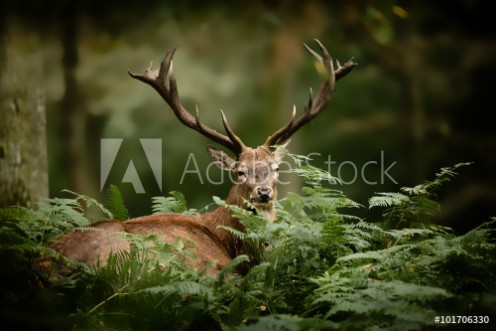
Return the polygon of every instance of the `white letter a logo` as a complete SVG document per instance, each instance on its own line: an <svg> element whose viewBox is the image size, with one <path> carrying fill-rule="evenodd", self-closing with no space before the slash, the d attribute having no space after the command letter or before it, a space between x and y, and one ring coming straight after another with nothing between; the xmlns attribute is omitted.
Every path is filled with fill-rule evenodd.
<svg viewBox="0 0 496 331"><path fill-rule="evenodd" d="M145 192L144 188L140 180L136 169L132 160L130 160L128 167L122 179L122 182L128 183L132 184L135 191L135 192L140 194Z"/></svg>
<svg viewBox="0 0 496 331"><path fill-rule="evenodd" d="M101 139L100 161L100 187L102 191L122 143L123 139L115 139L107 138L105 139ZM161 139L140 139L140 143L145 153L145 156L151 168L154 177L159 187L160 191L162 190L162 143ZM122 182L132 184L135 192L140 194L145 193L144 188L132 159L131 159L122 179Z"/></svg>

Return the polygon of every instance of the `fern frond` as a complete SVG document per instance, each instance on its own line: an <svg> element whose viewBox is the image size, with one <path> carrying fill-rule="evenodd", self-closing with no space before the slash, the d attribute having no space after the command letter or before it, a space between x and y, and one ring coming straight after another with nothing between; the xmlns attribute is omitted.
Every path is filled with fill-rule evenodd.
<svg viewBox="0 0 496 331"><path fill-rule="evenodd" d="M196 282L190 281L181 281L177 282L173 282L166 285L149 287L135 291L134 294L147 293L156 295L160 295L162 298L167 297L173 294L177 294L183 297L191 295L198 295L203 297L210 298L213 296L213 292L212 288L206 286Z"/></svg>
<svg viewBox="0 0 496 331"><path fill-rule="evenodd" d="M171 191L169 193L169 197L158 196L152 198L152 210L154 214L182 213L185 214L198 214L198 211L194 209L188 209L186 200L184 196L181 192Z"/></svg>
<svg viewBox="0 0 496 331"><path fill-rule="evenodd" d="M430 195L434 194L436 189L437 189L445 183L450 181L454 177L458 174L455 170L461 167L468 166L473 164L469 162L467 163L459 163L453 166L441 168L441 171L435 174L435 179L416 186L412 188L406 187L401 188L402 191L407 193L410 195Z"/></svg>
<svg viewBox="0 0 496 331"><path fill-rule="evenodd" d="M333 176L325 170L309 165L297 167L290 170L291 173L294 173L303 178L305 182L311 185L320 185L323 183L327 183L332 185L341 184L339 178Z"/></svg>
<svg viewBox="0 0 496 331"><path fill-rule="evenodd" d="M125 205L123 197L119 189L115 185L110 185L106 192L106 205L108 209L111 213L113 218L117 220L123 221L129 219L129 214L127 209Z"/></svg>
<svg viewBox="0 0 496 331"><path fill-rule="evenodd" d="M351 254L338 258L337 262L344 262L358 260L383 261L388 258L389 258L394 254L398 254L398 252L405 251L412 248L412 245L408 244L404 244L400 245L396 245L386 249L373 251L362 252Z"/></svg>
<svg viewBox="0 0 496 331"><path fill-rule="evenodd" d="M61 191L75 196L77 200L81 200L85 204L87 208L94 207L102 213L108 218L110 219L113 217L111 212L103 206L103 205L93 198L92 198L66 189Z"/></svg>
<svg viewBox="0 0 496 331"><path fill-rule="evenodd" d="M243 232L235 229L231 227L227 226L218 225L216 228L219 229L223 229L236 236L241 239L245 239L246 237L246 233Z"/></svg>
<svg viewBox="0 0 496 331"><path fill-rule="evenodd" d="M404 194L392 192L379 192L377 196L371 197L369 200L369 208L378 207L389 207L399 205L404 203L410 201L410 198Z"/></svg>
<svg viewBox="0 0 496 331"><path fill-rule="evenodd" d="M299 168L303 166L303 163L308 164L308 163L313 160L308 156L303 155L293 154L287 151L286 151L284 155L290 157L294 163L295 163L297 168Z"/></svg>
<svg viewBox="0 0 496 331"><path fill-rule="evenodd" d="M403 229L397 229L385 231L384 230L384 234L388 235L397 240L404 239L409 240L420 237L427 238L432 237L439 234L440 233L436 231L432 228L426 228L422 229L418 228L405 228Z"/></svg>
<svg viewBox="0 0 496 331"><path fill-rule="evenodd" d="M91 224L84 214L84 209L77 199L71 199L53 198L51 199L46 199L38 202L38 211L41 218L49 219L56 222L59 225L65 226L67 229L74 225L79 226L83 226Z"/></svg>
<svg viewBox="0 0 496 331"><path fill-rule="evenodd" d="M0 208L0 220L20 220L31 219L35 214L35 212L30 209L24 207L18 206L12 206L14 207L10 207Z"/></svg>
<svg viewBox="0 0 496 331"><path fill-rule="evenodd" d="M8 251L11 253L15 252L30 253L36 253L41 251L42 247L35 242L27 238L21 233L14 228L6 226L0 226L0 251Z"/></svg>

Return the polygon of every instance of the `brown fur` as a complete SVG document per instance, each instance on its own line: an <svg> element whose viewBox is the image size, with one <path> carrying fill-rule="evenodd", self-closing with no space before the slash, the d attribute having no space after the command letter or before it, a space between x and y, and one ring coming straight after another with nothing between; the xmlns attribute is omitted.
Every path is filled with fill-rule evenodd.
<svg viewBox="0 0 496 331"><path fill-rule="evenodd" d="M51 247L66 256L74 258L91 266L104 266L110 253L130 250L130 243L120 233L124 232L139 235L156 234L162 237L165 242L174 243L178 238L195 243L192 251L196 257L195 259L186 259L187 263L198 269L204 268L209 261L217 261L215 266L208 268L207 273L212 274L216 273L231 260L231 256L218 238L210 229L198 222L199 217L191 216L170 214L172 215L152 215L128 220L124 222L118 221L103 221L90 226L95 230L80 230L76 229L70 232L51 245Z"/></svg>
<svg viewBox="0 0 496 331"><path fill-rule="evenodd" d="M152 215L131 219L123 222L114 220L100 222L90 226L91 230L74 229L52 244L51 247L66 256L74 258L91 266L105 266L110 252L129 251L131 243L123 237L122 232L139 235L156 234L162 237L165 242L173 243L179 238L194 243L193 252L197 259L186 259L187 263L198 269L203 269L210 261L216 261L215 265L206 270L208 274L215 274L233 258L241 254L249 254L247 247L243 240L224 229L217 228L223 225L241 231L245 231L244 227L237 219L233 218L230 211L222 206L212 211L201 215L181 215L177 214L157 215ZM275 219L275 212L272 200L277 199L277 175L271 170L270 166L278 162L277 158L265 145L255 149L247 148L240 154L237 161L231 159L224 154L218 154L230 168L223 169L236 172L243 167L247 172L246 178L233 185L226 200L227 204L234 205L245 208L244 201L250 201L260 185L270 187L272 194L271 201L257 206L258 211L266 214L269 219ZM241 272L246 272L248 266L244 265L237 269Z"/></svg>

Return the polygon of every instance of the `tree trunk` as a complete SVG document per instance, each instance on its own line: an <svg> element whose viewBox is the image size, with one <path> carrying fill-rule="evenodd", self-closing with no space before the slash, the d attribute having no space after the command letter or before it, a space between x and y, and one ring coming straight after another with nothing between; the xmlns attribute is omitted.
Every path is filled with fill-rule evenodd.
<svg viewBox="0 0 496 331"><path fill-rule="evenodd" d="M41 42L34 34L30 34L29 38L19 38L8 33L4 13L0 19L0 183L0 207L16 205L31 206L42 198L48 198L48 170L46 138L46 125L45 102L42 79L42 61Z"/></svg>

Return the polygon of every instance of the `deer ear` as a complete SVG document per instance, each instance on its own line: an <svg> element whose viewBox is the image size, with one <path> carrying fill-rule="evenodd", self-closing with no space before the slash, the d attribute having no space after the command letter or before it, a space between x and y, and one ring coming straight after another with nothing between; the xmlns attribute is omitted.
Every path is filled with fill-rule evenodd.
<svg viewBox="0 0 496 331"><path fill-rule="evenodd" d="M287 151L286 147L288 146L291 140L289 139L288 141L281 145L277 146L278 147L274 150L273 154L275 158L276 163L280 163L282 160Z"/></svg>
<svg viewBox="0 0 496 331"><path fill-rule="evenodd" d="M207 145L207 151L212 161L216 166L222 170L224 170L231 171L234 167L236 160L235 160L226 153L225 152L210 145Z"/></svg>

